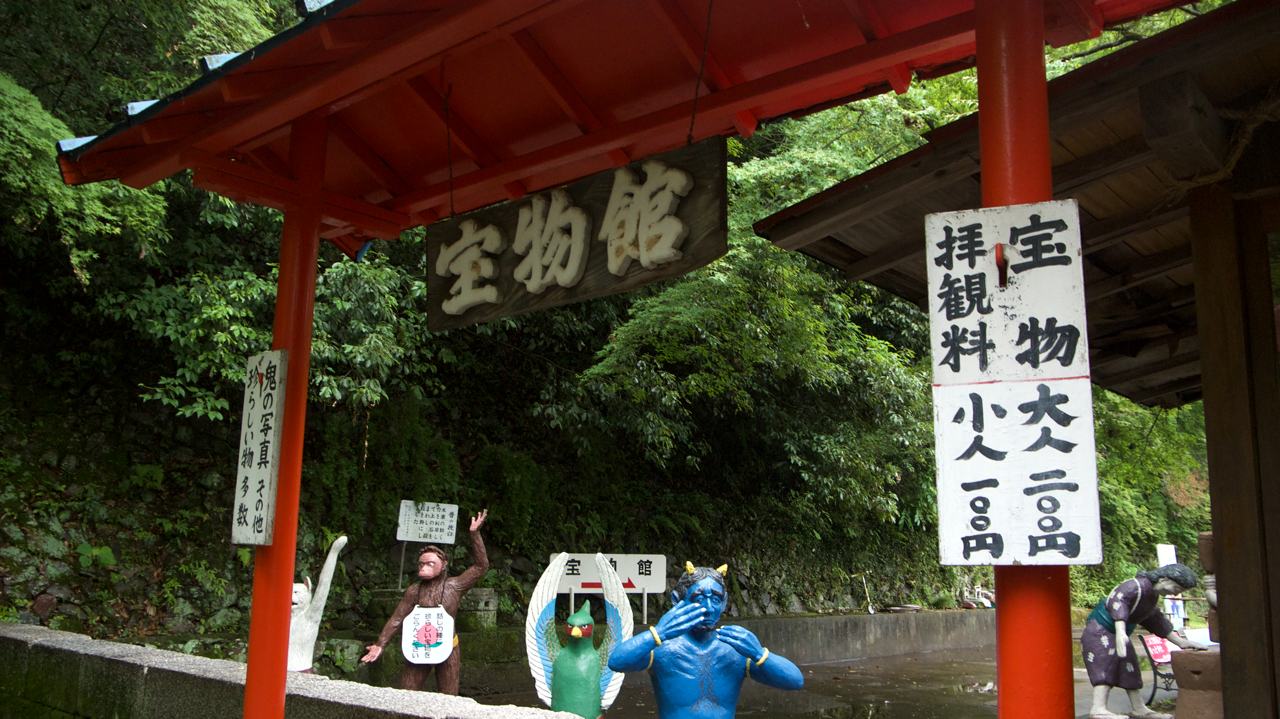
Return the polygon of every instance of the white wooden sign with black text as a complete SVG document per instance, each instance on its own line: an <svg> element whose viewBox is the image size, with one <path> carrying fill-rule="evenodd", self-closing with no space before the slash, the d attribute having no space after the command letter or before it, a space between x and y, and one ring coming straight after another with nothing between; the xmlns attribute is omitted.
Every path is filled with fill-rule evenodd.
<svg viewBox="0 0 1280 719"><path fill-rule="evenodd" d="M1078 208L1073 200L933 214L926 217L926 260L928 267L940 554L943 565L1097 564L1102 557ZM1000 287L995 247L1003 244L1007 269L1006 286Z"/></svg>

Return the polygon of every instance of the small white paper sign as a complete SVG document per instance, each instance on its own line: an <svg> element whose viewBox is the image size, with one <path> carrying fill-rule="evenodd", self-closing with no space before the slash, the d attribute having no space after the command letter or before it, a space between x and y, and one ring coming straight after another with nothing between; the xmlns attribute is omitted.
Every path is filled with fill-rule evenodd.
<svg viewBox="0 0 1280 719"><path fill-rule="evenodd" d="M642 554L604 554L617 573L626 593L663 593L667 590L666 573L666 556L661 554L652 555ZM569 554L557 588L558 593L602 593L602 581L595 566L594 553ZM550 555L550 562L557 557L559 553Z"/></svg>
<svg viewBox="0 0 1280 719"><path fill-rule="evenodd" d="M255 355L248 360L243 383L244 390L240 442L233 502L231 543L247 545L268 545L272 543L287 368L287 350L273 350Z"/></svg>
<svg viewBox="0 0 1280 719"><path fill-rule="evenodd" d="M939 525L940 562L950 565L1097 564L1102 557L1078 209L1074 201L1050 202L927 215L926 219ZM995 245L1003 245L1007 271L1006 287L999 287Z"/></svg>
<svg viewBox="0 0 1280 719"><path fill-rule="evenodd" d="M454 629L454 620L442 606L432 607L424 607L418 606L407 616L402 624L402 652L407 661L416 664L439 664L446 660L453 651Z"/></svg>
<svg viewBox="0 0 1280 719"><path fill-rule="evenodd" d="M423 542L438 544L451 544L455 542L458 514L458 505L402 500L400 504L398 525L396 538L398 541Z"/></svg>

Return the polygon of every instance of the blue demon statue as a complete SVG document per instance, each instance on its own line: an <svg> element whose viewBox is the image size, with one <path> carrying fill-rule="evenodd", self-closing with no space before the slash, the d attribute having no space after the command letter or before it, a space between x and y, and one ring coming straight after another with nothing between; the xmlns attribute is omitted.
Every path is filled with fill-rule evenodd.
<svg viewBox="0 0 1280 719"><path fill-rule="evenodd" d="M648 632L640 632L617 647L609 658L608 667L618 672L649 671L657 701L659 719L729 719L734 716L743 681L748 677L772 687L794 690L803 687L803 676L794 663L782 656L770 653L753 633L742 627L731 625L717 626L727 603L725 580L727 565L714 569L687 564L671 595L673 605Z"/></svg>

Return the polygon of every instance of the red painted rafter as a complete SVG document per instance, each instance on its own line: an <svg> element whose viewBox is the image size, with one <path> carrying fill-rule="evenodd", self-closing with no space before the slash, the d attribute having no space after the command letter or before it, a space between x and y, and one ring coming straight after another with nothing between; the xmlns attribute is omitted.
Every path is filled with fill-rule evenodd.
<svg viewBox="0 0 1280 719"><path fill-rule="evenodd" d="M323 47L328 50L338 51L364 47L377 42L404 27L418 24L439 11L400 13L351 17L338 17L326 20L317 30Z"/></svg>
<svg viewBox="0 0 1280 719"><path fill-rule="evenodd" d="M407 84L417 97L421 99L428 110L443 124L447 123L455 146L482 168L498 163L499 159L495 153L489 149L489 144L483 140L459 114L456 107L446 108L444 98L433 88L425 77L419 76L409 80Z"/></svg>
<svg viewBox="0 0 1280 719"><path fill-rule="evenodd" d="M674 0L649 0L649 5L657 16L663 21L681 53L694 71L704 69L703 81L711 92L724 90L743 82L744 78L736 74L731 76L708 49L705 59L705 68L703 61L704 38ZM750 137L756 130L759 120L750 109L741 109L734 113L733 121L738 133L744 137Z"/></svg>
<svg viewBox="0 0 1280 719"><path fill-rule="evenodd" d="M844 3L864 41L869 42L886 37L892 34L884 20L875 7L860 0L844 0ZM905 93L909 88L912 76L909 66L905 63L900 63L890 67L886 73L886 78L893 90L899 94Z"/></svg>
<svg viewBox="0 0 1280 719"><path fill-rule="evenodd" d="M365 140L348 125L335 116L330 118L329 128L332 135L353 154L359 162L379 183L386 190L393 195L403 194L411 189L411 185L402 177L380 156L367 144Z"/></svg>
<svg viewBox="0 0 1280 719"><path fill-rule="evenodd" d="M281 177L290 177L291 171L288 163L275 152L271 149L267 147L261 147L245 154L252 160L264 168L267 172L272 173Z"/></svg>
<svg viewBox="0 0 1280 719"><path fill-rule="evenodd" d="M294 83L299 76L311 73L324 74L326 68L331 67L330 62L253 72L238 72L225 76L217 85L224 101L230 104L252 102L274 94Z"/></svg>
<svg viewBox="0 0 1280 719"><path fill-rule="evenodd" d="M153 145L179 140L200 129L219 122L229 116L233 110L226 108L183 114L175 114L157 118L142 125L141 132L142 139L146 144Z"/></svg>
<svg viewBox="0 0 1280 719"><path fill-rule="evenodd" d="M197 186L235 198L249 200L282 210L303 205L307 195L301 182L253 168L247 164L206 156L193 161L196 168L194 182ZM387 239L395 239L404 228L410 226L410 218L407 214L356 200L338 193L323 191L320 195L322 217L329 223L353 226L370 235Z"/></svg>
<svg viewBox="0 0 1280 719"><path fill-rule="evenodd" d="M418 76L410 79L407 83L414 93L448 130L454 145L471 159L481 169L496 165L506 157L500 158L458 113L456 108L447 108L444 99L430 84L424 76ZM504 182L503 186L509 199L517 199L527 193L524 185L519 178Z"/></svg>
<svg viewBox="0 0 1280 719"><path fill-rule="evenodd" d="M551 0L485 0L454 5L355 54L332 73L315 78L257 102L226 123L210 127L183 142L209 153L220 153L288 123L300 114L326 107L333 113L391 85L419 74L431 64L441 52L478 41L491 42L494 29L513 31L539 21L560 9L561 4ZM185 167L179 151L143 153L124 166L121 179L130 186L143 187L176 173ZM382 78L373 83L368 78Z"/></svg>
<svg viewBox="0 0 1280 719"><path fill-rule="evenodd" d="M535 75L565 114L579 129L584 135L604 128L604 124L595 112L537 42L527 29L512 34L510 38L535 71ZM631 161L630 155L620 148L609 150L609 157L612 163L617 166L625 165Z"/></svg>
<svg viewBox="0 0 1280 719"><path fill-rule="evenodd" d="M1045 5L1046 19L1046 42L1054 47L1060 47L1099 35L1105 23L1101 12L1092 0L1051 0Z"/></svg>
<svg viewBox="0 0 1280 719"><path fill-rule="evenodd" d="M790 96L830 86L877 72L883 74L885 69L913 57L939 53L974 43L974 20L971 12L957 15L874 42L852 48L699 98L698 113L702 118L729 117L736 111L780 101ZM614 148L624 146L655 133L672 131L687 127L692 106L689 101L617 124L600 131L544 148L496 165L454 178L454 192L486 183L517 180L564 162L580 161ZM396 199L392 206L411 212L441 204L448 196L448 183L439 183Z"/></svg>

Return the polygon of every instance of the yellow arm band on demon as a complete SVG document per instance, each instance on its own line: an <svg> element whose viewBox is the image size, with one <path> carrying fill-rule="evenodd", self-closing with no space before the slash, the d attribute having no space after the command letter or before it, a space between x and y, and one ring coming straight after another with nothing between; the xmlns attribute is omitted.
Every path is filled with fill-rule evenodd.
<svg viewBox="0 0 1280 719"><path fill-rule="evenodd" d="M647 629L651 634L655 642L655 646L661 646L663 642L662 641L655 627L651 626Z"/></svg>
<svg viewBox="0 0 1280 719"><path fill-rule="evenodd" d="M769 655L769 648L764 648L763 652L759 660L755 661L755 665L758 666L762 665L765 662Z"/></svg>

